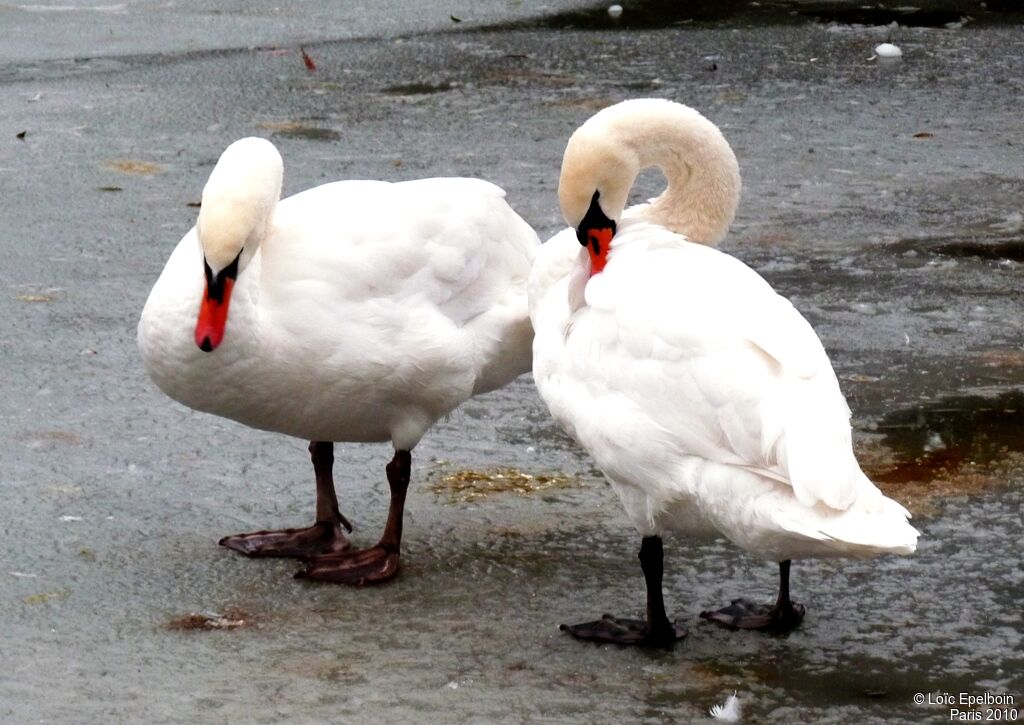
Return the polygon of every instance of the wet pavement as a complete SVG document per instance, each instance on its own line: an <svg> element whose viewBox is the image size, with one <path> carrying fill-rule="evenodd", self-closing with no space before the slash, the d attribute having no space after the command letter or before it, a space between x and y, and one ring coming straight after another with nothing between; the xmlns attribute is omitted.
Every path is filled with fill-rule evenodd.
<svg viewBox="0 0 1024 725"><path fill-rule="evenodd" d="M992 3L958 28L967 3L928 4L933 18L854 17L847 3L721 4L728 12L681 17L664 3L628 6L618 24L582 3L465 3L411 12L400 2L348 12L303 4L245 5L215 13L199 3L76 6L0 4L0 360L1 581L0 720L7 722L563 722L687 722L737 689L748 722L947 722L949 705L915 705L915 693L1008 693L1024 701L1021 540L1024 499L1024 122L1024 31L1017 16ZM740 595L770 599L776 570L728 546L666 539L666 604L691 632L671 653L581 645L557 631L558 623L643 608L637 536L592 464L552 424L528 378L470 402L433 430L414 453L402 573L391 585L359 590L293 581L294 562L247 560L215 546L224 533L309 521L314 490L305 444L190 411L163 397L145 377L134 347L134 328L145 297L175 243L194 222L201 187L223 146L242 135L265 134L283 151L286 195L332 179L473 175L493 179L544 239L561 228L555 194L561 151L570 132L600 106L637 95L668 97L693 105L722 127L740 159L745 193L725 249L759 270L811 320L829 352L854 413L857 453L888 493L910 505L923 538L915 557L794 564L793 592L809 609L802 628L785 638L726 632L695 619L700 610ZM386 514L388 447L345 444L335 451L339 494L357 543L374 542ZM871 59L883 40L903 48L900 60ZM640 178L637 199L657 192L659 178L649 171ZM311 73L301 59L300 43L317 65Z"/></svg>

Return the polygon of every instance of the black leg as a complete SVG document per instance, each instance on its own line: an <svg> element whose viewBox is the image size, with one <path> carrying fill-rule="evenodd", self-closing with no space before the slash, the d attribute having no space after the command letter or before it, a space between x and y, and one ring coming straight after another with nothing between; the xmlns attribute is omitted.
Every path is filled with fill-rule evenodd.
<svg viewBox="0 0 1024 725"><path fill-rule="evenodd" d="M353 529L352 525L340 512L333 479L334 447L333 442L310 442L309 449L314 468L317 489L316 518L317 523L324 522L335 524L340 523L350 534Z"/></svg>
<svg viewBox="0 0 1024 725"><path fill-rule="evenodd" d="M351 533L352 527L348 520L340 513L333 480L333 442L310 442L309 449L314 469L317 493L315 522L311 527L256 532L233 535L222 538L219 544L250 557L291 557L304 558L315 555L340 552L349 548L349 543L341 529L342 525Z"/></svg>
<svg viewBox="0 0 1024 725"><path fill-rule="evenodd" d="M754 629L774 633L785 633L794 629L801 623L806 611L804 605L791 601L789 588L790 560L779 563L780 584L777 600L774 606L758 604L746 599L734 599L730 605L716 611L703 611L700 616L722 626L732 629Z"/></svg>
<svg viewBox="0 0 1024 725"><path fill-rule="evenodd" d="M574 625L561 625L560 629L579 639L628 645L669 647L687 635L685 628L674 624L669 621L665 611L662 586L663 572L663 546L661 538L657 536L643 537L639 556L647 590L647 620L621 619L606 613L600 620Z"/></svg>
<svg viewBox="0 0 1024 725"><path fill-rule="evenodd" d="M398 570L405 500L411 472L411 455L409 451L397 451L386 469L391 495L388 518L383 534L377 546L367 549L315 556L310 559L307 568L297 573L295 577L349 584L358 586L386 581L394 577Z"/></svg>

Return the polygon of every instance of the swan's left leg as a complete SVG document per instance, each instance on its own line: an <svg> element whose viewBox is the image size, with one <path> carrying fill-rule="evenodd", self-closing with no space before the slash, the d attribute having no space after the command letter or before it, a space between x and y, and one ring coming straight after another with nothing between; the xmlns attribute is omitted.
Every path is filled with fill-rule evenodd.
<svg viewBox="0 0 1024 725"><path fill-rule="evenodd" d="M801 623L806 611L804 606L790 600L789 585L790 561L786 560L779 563L780 579L780 587L776 605L757 604L747 599L736 599L729 605L716 611L703 611L700 616L722 626L732 629L753 629L775 633L783 633L793 630Z"/></svg>
<svg viewBox="0 0 1024 725"><path fill-rule="evenodd" d="M309 559L307 568L297 573L295 578L320 580L359 586L386 581L394 577L398 570L405 500L411 472L411 455L409 451L397 451L386 468L391 494L388 518L382 537L375 547L313 557Z"/></svg>
<svg viewBox="0 0 1024 725"><path fill-rule="evenodd" d="M219 541L220 545L251 557L290 557L303 558L314 555L343 551L349 548L349 543L343 532L342 527L351 532L352 526L339 510L333 478L333 442L313 441L308 445L314 469L317 493L316 502L316 521L311 527L252 532L226 536Z"/></svg>
<svg viewBox="0 0 1024 725"><path fill-rule="evenodd" d="M665 611L662 586L663 572L663 547L661 538L657 536L648 536L643 538L639 556L647 590L647 620L623 619L605 613L600 620L573 625L561 625L560 629L579 639L628 645L668 647L686 636L686 629L669 621Z"/></svg>

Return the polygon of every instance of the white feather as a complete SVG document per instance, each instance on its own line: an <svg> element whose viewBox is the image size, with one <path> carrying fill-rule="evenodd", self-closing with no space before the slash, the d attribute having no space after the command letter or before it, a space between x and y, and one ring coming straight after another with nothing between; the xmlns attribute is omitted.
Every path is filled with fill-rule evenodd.
<svg viewBox="0 0 1024 725"><path fill-rule="evenodd" d="M741 718L741 703L735 691L727 697L723 705L713 705L709 712L712 717L718 719L728 722L738 722Z"/></svg>

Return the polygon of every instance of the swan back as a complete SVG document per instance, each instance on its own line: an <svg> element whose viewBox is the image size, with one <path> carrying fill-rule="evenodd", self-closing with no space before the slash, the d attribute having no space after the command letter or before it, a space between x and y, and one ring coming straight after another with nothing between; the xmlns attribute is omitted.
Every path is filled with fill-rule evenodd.
<svg viewBox="0 0 1024 725"><path fill-rule="evenodd" d="M215 273L231 265L244 249L250 258L267 232L274 208L280 196L283 176L283 164L280 154L272 143L263 138L249 137L234 142L222 153L203 190L201 208L196 227L198 236L206 262Z"/></svg>
<svg viewBox="0 0 1024 725"><path fill-rule="evenodd" d="M567 222L575 228L585 215L596 190L603 213L616 222L621 219L631 188L639 172L650 167L660 167L668 182L666 190L649 204L635 207L637 214L692 241L713 245L723 238L733 219L738 205L741 185L738 163L731 148L717 127L694 109L665 99L635 99L620 103L600 111L583 124L570 138L564 155L559 186L560 205Z"/></svg>

